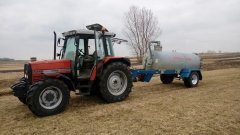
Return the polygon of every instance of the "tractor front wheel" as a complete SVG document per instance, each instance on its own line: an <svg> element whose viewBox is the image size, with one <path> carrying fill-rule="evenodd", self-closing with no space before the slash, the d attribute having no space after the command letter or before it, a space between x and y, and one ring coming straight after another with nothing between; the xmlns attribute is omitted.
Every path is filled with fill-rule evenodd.
<svg viewBox="0 0 240 135"><path fill-rule="evenodd" d="M101 96L105 101L110 103L115 102L121 101L128 97L129 93L131 92L132 84L131 74L129 69L127 65L123 63L119 62L115 62L108 65L107 66L104 70L99 83L100 87L100 92Z"/></svg>
<svg viewBox="0 0 240 135"><path fill-rule="evenodd" d="M40 116L46 116L56 114L62 112L65 108L69 102L70 93L65 83L59 80L55 79L45 79L47 80L40 81L35 84L31 88L27 93L27 101L26 99L29 108L35 115Z"/></svg>
<svg viewBox="0 0 240 135"><path fill-rule="evenodd" d="M20 101L24 104L26 105L27 104L26 101L26 97L18 97L19 101Z"/></svg>

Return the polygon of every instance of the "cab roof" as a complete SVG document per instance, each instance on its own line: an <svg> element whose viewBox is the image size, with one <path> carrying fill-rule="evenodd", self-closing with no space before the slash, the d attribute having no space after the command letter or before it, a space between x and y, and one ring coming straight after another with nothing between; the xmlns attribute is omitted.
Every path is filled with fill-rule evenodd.
<svg viewBox="0 0 240 135"><path fill-rule="evenodd" d="M62 34L64 37L69 36L76 35L74 34L81 35L94 35L94 31L92 30L78 29L80 30L73 30L62 33ZM111 36L113 36L114 38L115 34L116 33L109 32L105 32L104 35Z"/></svg>

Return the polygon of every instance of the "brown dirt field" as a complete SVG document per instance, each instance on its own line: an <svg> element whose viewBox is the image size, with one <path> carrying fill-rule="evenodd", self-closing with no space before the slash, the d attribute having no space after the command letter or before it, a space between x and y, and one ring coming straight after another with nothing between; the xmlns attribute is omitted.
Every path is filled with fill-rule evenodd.
<svg viewBox="0 0 240 135"><path fill-rule="evenodd" d="M67 109L62 113L57 115L41 118L34 116L25 105L21 104L18 99L11 95L0 96L0 134L217 134L240 134L240 84L240 68L230 68L203 72L203 78L198 87L189 89L184 87L182 81L175 80L173 84L167 85L161 84L158 77L154 77L151 83L142 83L140 82L134 83L133 91L125 101L116 103L109 104L103 103L98 97L87 97L71 95L70 103Z"/></svg>
<svg viewBox="0 0 240 135"><path fill-rule="evenodd" d="M10 94L10 92L11 92L9 88L13 83L17 81L22 77L23 77L23 73L21 72L11 72L1 73L0 71L0 97L1 95Z"/></svg>
<svg viewBox="0 0 240 135"><path fill-rule="evenodd" d="M6 61L1 61L0 59L0 72L9 71L14 70L12 71L17 70L23 70L23 64L29 62L25 60L20 60Z"/></svg>
<svg viewBox="0 0 240 135"><path fill-rule="evenodd" d="M217 53L215 54L200 54L200 56L202 59L202 69L205 70L214 70L218 69L235 68L240 67L240 53Z"/></svg>
<svg viewBox="0 0 240 135"><path fill-rule="evenodd" d="M229 53L225 54L200 54L203 60L203 79L197 88L189 89L185 88L182 81L175 80L173 84L169 85L162 85L158 77L154 77L150 83L144 83L140 82L134 83L133 91L125 101L111 104L107 104L97 97L76 96L73 92L71 95L70 104L65 112L57 115L41 118L34 116L25 105L19 102L17 98L12 95L9 86L15 81L23 76L22 72L10 72L14 70L22 70L23 64L27 61L18 61L4 62L0 61L0 126L0 134L90 134L240 134L240 83L240 53ZM138 65L134 65L135 68L142 68Z"/></svg>

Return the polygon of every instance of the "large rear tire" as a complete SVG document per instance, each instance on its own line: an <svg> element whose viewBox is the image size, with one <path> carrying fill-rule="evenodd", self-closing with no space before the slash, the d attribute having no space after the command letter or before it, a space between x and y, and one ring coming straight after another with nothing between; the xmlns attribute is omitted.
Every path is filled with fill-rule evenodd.
<svg viewBox="0 0 240 135"><path fill-rule="evenodd" d="M131 74L129 69L127 65L123 63L119 62L115 62L108 65L107 66L104 70L102 75L100 78L100 83L99 81L100 89L100 93L103 100L110 103L115 102L121 101L128 97L129 93L131 92L132 84Z"/></svg>
<svg viewBox="0 0 240 135"><path fill-rule="evenodd" d="M192 72L188 78L184 78L183 80L186 87L190 88L195 87L198 85L199 81L199 74L196 72Z"/></svg>
<svg viewBox="0 0 240 135"><path fill-rule="evenodd" d="M162 74L161 73L160 78L163 84L168 84L172 83L174 79L174 75Z"/></svg>
<svg viewBox="0 0 240 135"><path fill-rule="evenodd" d="M65 109L69 102L70 93L66 84L63 82L59 80L55 79L48 79L38 82L33 86L31 88L27 93L27 104L29 108L35 115L40 116L46 116L56 114L61 112Z"/></svg>

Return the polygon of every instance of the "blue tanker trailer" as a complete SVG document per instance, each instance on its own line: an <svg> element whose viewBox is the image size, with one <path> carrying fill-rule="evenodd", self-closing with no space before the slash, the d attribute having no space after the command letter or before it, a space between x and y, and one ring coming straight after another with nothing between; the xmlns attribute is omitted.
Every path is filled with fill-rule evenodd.
<svg viewBox="0 0 240 135"><path fill-rule="evenodd" d="M131 71L132 75L132 79L135 81L139 81L148 82L150 81L154 74L160 74L160 80L161 80L163 84L169 84L173 82L174 78L178 78L179 80L183 80L186 87L195 87L199 84L199 80L202 80L201 67L201 61L200 57L196 54L192 54L173 52L162 52L160 41L151 41L148 47L145 55L143 59L143 69L132 69Z"/></svg>

